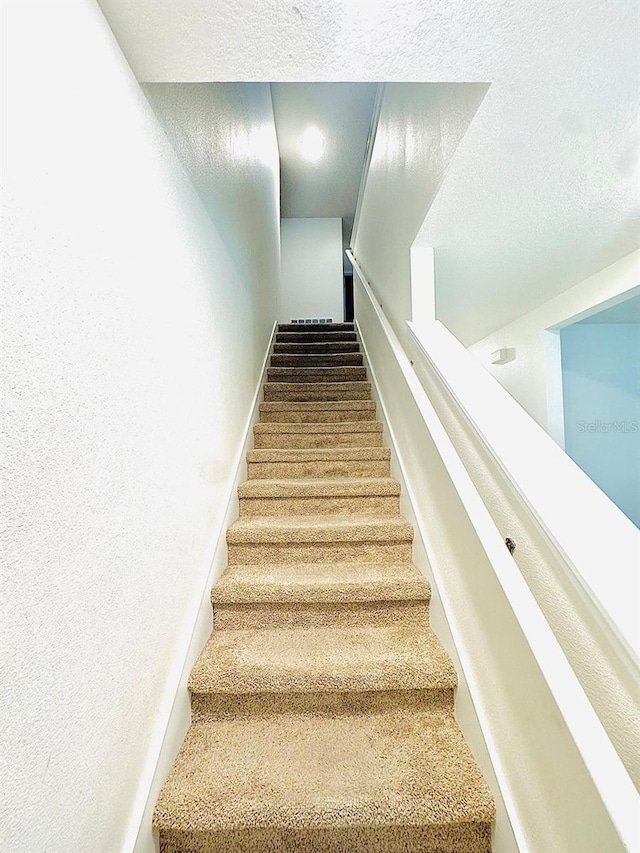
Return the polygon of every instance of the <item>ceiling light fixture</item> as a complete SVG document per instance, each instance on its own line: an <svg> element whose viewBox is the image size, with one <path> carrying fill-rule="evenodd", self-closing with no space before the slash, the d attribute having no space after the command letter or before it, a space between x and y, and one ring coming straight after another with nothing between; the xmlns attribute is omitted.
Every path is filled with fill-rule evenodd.
<svg viewBox="0 0 640 853"><path fill-rule="evenodd" d="M315 125L310 125L304 132L301 139L301 154L303 158L309 162L318 162L324 155L325 142L324 135Z"/></svg>

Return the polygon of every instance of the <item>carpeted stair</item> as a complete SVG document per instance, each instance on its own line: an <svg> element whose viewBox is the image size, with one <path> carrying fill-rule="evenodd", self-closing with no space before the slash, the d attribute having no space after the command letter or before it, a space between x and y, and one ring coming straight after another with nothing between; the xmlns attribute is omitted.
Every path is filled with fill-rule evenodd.
<svg viewBox="0 0 640 853"><path fill-rule="evenodd" d="M429 625L430 586L412 563L412 528L400 515L400 486L390 475L390 451L382 446L382 434L352 323L325 327L279 326L253 446L247 457L248 480L239 487L239 519L227 530L228 566L212 591L214 629L189 679L193 722L156 805L154 821L164 853L489 853L494 810L492 798L455 721L453 708L456 673Z"/></svg>

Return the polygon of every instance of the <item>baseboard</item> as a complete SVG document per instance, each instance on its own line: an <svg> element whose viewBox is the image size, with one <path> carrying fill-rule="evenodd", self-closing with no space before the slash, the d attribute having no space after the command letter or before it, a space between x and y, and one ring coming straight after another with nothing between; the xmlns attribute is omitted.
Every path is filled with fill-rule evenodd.
<svg viewBox="0 0 640 853"><path fill-rule="evenodd" d="M187 627L169 679L165 697L159 711L148 754L147 762L140 779L127 835L121 853L158 853L158 842L152 831L152 815L158 795L190 725L190 706L187 683L190 672L212 630L211 588L226 566L227 553L226 542L226 530L238 515L237 487L247 478L246 455L253 444L253 428L259 417L259 404L262 399L264 382L277 326L275 322L249 412L226 486L220 501L225 507L214 524L202 574L204 578L199 602L187 623Z"/></svg>

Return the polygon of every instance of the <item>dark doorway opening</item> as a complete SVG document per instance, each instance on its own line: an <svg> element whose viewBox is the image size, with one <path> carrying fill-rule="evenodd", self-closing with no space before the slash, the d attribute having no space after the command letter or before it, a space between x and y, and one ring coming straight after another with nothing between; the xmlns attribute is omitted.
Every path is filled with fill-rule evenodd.
<svg viewBox="0 0 640 853"><path fill-rule="evenodd" d="M352 322L354 318L354 307L353 284L353 273L344 273L343 277L344 309L344 322Z"/></svg>

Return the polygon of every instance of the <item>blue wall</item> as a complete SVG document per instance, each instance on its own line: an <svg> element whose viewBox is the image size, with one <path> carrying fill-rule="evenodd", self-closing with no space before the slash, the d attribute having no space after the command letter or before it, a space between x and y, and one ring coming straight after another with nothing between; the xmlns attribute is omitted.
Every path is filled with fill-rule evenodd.
<svg viewBox="0 0 640 853"><path fill-rule="evenodd" d="M588 323L573 324L561 330L561 342L566 452L636 525L640 527L640 325Z"/></svg>

